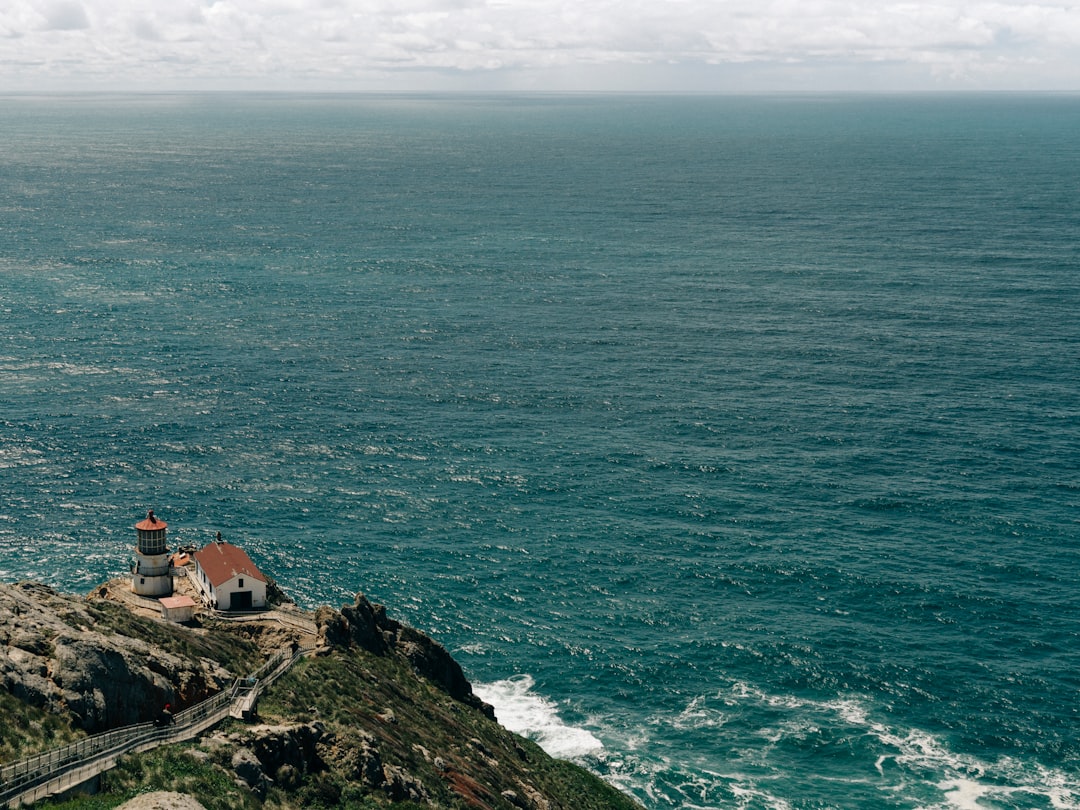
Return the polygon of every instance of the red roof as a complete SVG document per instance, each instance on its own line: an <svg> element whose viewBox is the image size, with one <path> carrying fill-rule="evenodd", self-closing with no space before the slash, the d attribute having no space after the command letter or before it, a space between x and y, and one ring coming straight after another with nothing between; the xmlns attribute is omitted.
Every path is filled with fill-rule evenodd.
<svg viewBox="0 0 1080 810"><path fill-rule="evenodd" d="M215 588L223 584L238 575L248 576L265 583L267 580L243 550L226 542L212 542L194 554L195 559Z"/></svg>
<svg viewBox="0 0 1080 810"><path fill-rule="evenodd" d="M166 609L173 609L189 607L195 607L196 603L192 598L186 595L176 595L178 596L163 597L158 600Z"/></svg>
<svg viewBox="0 0 1080 810"><path fill-rule="evenodd" d="M135 525L136 529L147 531L162 530L166 528L167 524L154 516L152 509L147 513L147 518Z"/></svg>

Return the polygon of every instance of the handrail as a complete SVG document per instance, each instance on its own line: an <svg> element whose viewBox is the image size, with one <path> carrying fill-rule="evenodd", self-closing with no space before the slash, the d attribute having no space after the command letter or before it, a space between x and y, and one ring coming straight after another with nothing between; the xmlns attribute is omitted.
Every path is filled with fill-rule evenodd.
<svg viewBox="0 0 1080 810"><path fill-rule="evenodd" d="M247 678L234 681L231 687L174 715L174 724L161 728L152 723L142 723L103 732L63 746L36 754L0 768L0 806L18 807L29 794L81 768L94 764L102 765L68 785L73 787L112 767L120 755L136 750L148 750L171 741L190 739L228 716L240 699L249 703L286 671L301 657L314 651L315 643L308 642L293 646L283 647ZM32 801L47 795L49 790L41 795L33 795Z"/></svg>

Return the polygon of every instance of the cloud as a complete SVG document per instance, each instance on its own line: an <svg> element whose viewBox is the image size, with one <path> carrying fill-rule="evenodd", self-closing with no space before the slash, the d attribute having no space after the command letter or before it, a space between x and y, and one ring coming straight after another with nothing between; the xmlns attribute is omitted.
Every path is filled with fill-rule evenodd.
<svg viewBox="0 0 1080 810"><path fill-rule="evenodd" d="M90 28L90 21L83 6L77 2L55 2L48 5L45 12L45 22L43 28L47 31L66 31L81 30Z"/></svg>
<svg viewBox="0 0 1080 810"><path fill-rule="evenodd" d="M898 71L931 82L964 76L969 83L1001 81L1013 68L1031 81L1080 81L1080 3L1011 0L524 0L172 0L57 0L38 13L36 0L7 0L0 12L0 72L27 83L78 77L196 85L204 81L263 82L267 87L294 80L336 82L367 89L386 77L451 76L462 86L485 81L485 74L533 76L580 73L582 82L620 65L663 73L712 72L732 66L792 67L809 73L821 65Z"/></svg>

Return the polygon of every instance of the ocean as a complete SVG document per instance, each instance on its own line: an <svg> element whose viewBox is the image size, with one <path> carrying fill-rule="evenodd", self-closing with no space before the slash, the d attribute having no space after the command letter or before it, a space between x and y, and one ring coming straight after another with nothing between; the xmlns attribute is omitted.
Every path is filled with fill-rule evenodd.
<svg viewBox="0 0 1080 810"><path fill-rule="evenodd" d="M152 507L178 545L223 537L240 545L304 607L349 603L358 590L445 644L504 723L605 777L653 810L668 808L1080 808L1080 97L1047 95L427 96L118 94L0 96L0 581L38 580L76 594L129 570L136 522Z"/></svg>

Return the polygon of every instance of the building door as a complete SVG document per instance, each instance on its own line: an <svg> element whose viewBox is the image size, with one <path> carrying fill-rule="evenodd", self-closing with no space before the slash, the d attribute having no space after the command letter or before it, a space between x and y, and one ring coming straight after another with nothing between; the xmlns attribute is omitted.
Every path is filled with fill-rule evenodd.
<svg viewBox="0 0 1080 810"><path fill-rule="evenodd" d="M252 609L252 591L239 591L232 594L230 605L231 609L236 610L248 610Z"/></svg>

